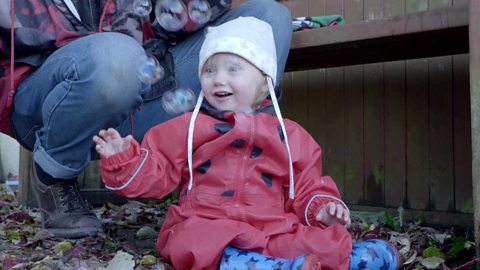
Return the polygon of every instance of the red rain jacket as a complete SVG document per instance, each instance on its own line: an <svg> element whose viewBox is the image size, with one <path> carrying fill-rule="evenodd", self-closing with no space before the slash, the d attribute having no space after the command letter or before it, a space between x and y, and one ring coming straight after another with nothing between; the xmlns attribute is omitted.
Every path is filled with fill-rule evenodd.
<svg viewBox="0 0 480 270"><path fill-rule="evenodd" d="M225 246L230 245L243 249L251 249L271 256L291 258L307 253L314 253L321 257L323 269L347 269L351 250L351 236L342 225L325 226L314 219L319 210L326 203L340 197L337 187L331 177L322 175L322 158L320 146L301 126L290 120L285 121L292 156L295 178L295 197L292 201L288 196L289 181L288 156L277 117L261 112L254 114L227 112L219 119L201 112L195 122L193 145L193 188L187 191L189 172L187 164L187 135L191 112L158 125L147 133L141 145L134 141L128 150L101 160L102 177L106 185L117 193L128 197L163 198L179 186L181 190L179 204L170 207L157 241L157 250L171 261L175 269L215 269ZM307 226L305 216L309 219L311 226Z"/></svg>

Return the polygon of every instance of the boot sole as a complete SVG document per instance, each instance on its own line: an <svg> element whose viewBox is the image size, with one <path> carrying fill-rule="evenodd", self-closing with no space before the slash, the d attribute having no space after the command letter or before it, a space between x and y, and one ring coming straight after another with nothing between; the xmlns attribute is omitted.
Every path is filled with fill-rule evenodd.
<svg viewBox="0 0 480 270"><path fill-rule="evenodd" d="M66 229L52 228L44 228L53 236L59 238L63 238L74 239L88 237L95 237L100 233L103 231L99 229L94 227L86 227L84 228L73 228L75 229L70 228Z"/></svg>

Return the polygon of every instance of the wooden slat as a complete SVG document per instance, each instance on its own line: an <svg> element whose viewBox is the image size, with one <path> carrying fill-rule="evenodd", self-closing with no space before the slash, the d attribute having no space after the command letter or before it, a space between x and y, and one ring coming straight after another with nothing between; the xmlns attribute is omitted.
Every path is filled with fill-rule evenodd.
<svg viewBox="0 0 480 270"><path fill-rule="evenodd" d="M284 73L281 84L282 92L282 96L280 100L279 100L281 108L282 115L287 118L291 118L292 112L292 96L294 95L292 85L292 74L291 72L289 73Z"/></svg>
<svg viewBox="0 0 480 270"><path fill-rule="evenodd" d="M365 196L364 187L365 183L364 168L364 99L363 66L350 66L345 68L345 77L348 78L345 82L345 125L344 129L345 137L345 146L344 150L345 154L345 200L349 203L359 204L364 202Z"/></svg>
<svg viewBox="0 0 480 270"><path fill-rule="evenodd" d="M470 16L469 41L470 46L472 49L470 55L470 88L471 110L471 115L472 119L471 124L472 132L472 174L473 194L474 216L474 224L476 248L476 253L478 257L480 254L480 176L480 48L480 15L478 12L480 9L480 1L470 1Z"/></svg>
<svg viewBox="0 0 480 270"><path fill-rule="evenodd" d="M454 160L455 202L455 212L472 213L472 157L470 123L471 123L470 110L469 76L468 65L468 55L464 54L453 57L453 137L454 151L453 156Z"/></svg>
<svg viewBox="0 0 480 270"><path fill-rule="evenodd" d="M385 182L384 165L384 122L383 83L383 66L380 64L369 64L364 66L364 131L364 141L365 187L365 202L367 205L380 206L384 205L384 186Z"/></svg>
<svg viewBox="0 0 480 270"><path fill-rule="evenodd" d="M395 207L402 206L406 197L406 140L405 117L405 61L400 61L384 63L385 89L385 183L385 206ZM387 0L384 3L384 15L388 17L403 15L405 14L405 1Z"/></svg>
<svg viewBox="0 0 480 270"><path fill-rule="evenodd" d="M32 162L33 157L32 152L20 146L19 163L19 184L18 199L20 204L28 206L35 206L33 195L31 191L30 184L30 172L33 161Z"/></svg>
<svg viewBox="0 0 480 270"><path fill-rule="evenodd" d="M308 4L308 0L299 1L295 0L291 0L289 1L290 5L290 9L292 17L297 17L304 16L308 15L308 9L309 5Z"/></svg>
<svg viewBox="0 0 480 270"><path fill-rule="evenodd" d="M406 103L405 96L405 64L403 60L399 62L393 62L385 63L385 147L385 206L396 207L401 206L406 198L406 148L405 107Z"/></svg>
<svg viewBox="0 0 480 270"><path fill-rule="evenodd" d="M324 0L309 0L308 3L309 1L308 15L311 16L318 16L325 15L325 10L327 2L327 1L330 2L332 1Z"/></svg>
<svg viewBox="0 0 480 270"><path fill-rule="evenodd" d="M468 53L468 9L464 7L452 7L445 9L439 9L379 20L366 21L344 25L301 31L293 34L292 47L287 63L287 71L296 70L349 65L425 57Z"/></svg>
<svg viewBox="0 0 480 270"><path fill-rule="evenodd" d="M473 209L471 188L472 186L472 160L470 123L471 119L470 114L470 104L468 58L468 54L459 55L453 56L453 114L454 160L455 202L455 211L466 213L472 213ZM464 6L468 8L469 0L453 0L453 6Z"/></svg>
<svg viewBox="0 0 480 270"><path fill-rule="evenodd" d="M344 68L342 67L327 69L325 78L326 82L326 103L325 126L325 142L323 145L325 160L324 164L326 174L332 176L336 183L342 195L345 194L345 188L344 173L345 169L344 164L344 81ZM343 9L343 1L325 1L325 14L338 14L342 15Z"/></svg>
<svg viewBox="0 0 480 270"><path fill-rule="evenodd" d="M363 94L363 65L357 65L355 66L349 66L344 69L345 79L344 85L345 111L344 131L345 141L344 151L345 155L345 186L344 201L356 204L363 203L364 197L364 148L363 142L364 140L363 117L364 113ZM363 0L344 0L344 16L347 24L363 20Z"/></svg>
<svg viewBox="0 0 480 270"><path fill-rule="evenodd" d="M444 56L429 59L429 75L430 133L430 201L432 210L447 211L454 211L454 205L453 149L452 110L452 56ZM435 9L448 7L452 5L451 0L429 0L429 9Z"/></svg>
<svg viewBox="0 0 480 270"><path fill-rule="evenodd" d="M386 18L405 15L406 5L405 1L391 0L384 0L384 17Z"/></svg>
<svg viewBox="0 0 480 270"><path fill-rule="evenodd" d="M364 65L364 145L365 201L366 205L383 206L384 202L385 169L384 150L385 145L384 128L384 75L382 62ZM364 0L364 20L381 20L383 15L382 0Z"/></svg>
<svg viewBox="0 0 480 270"><path fill-rule="evenodd" d="M430 129L430 199L432 210L447 211L454 211L454 205L453 149L452 108L452 56L444 56L429 59L429 77ZM452 5L451 0L429 0L429 9L435 9L448 7Z"/></svg>
<svg viewBox="0 0 480 270"><path fill-rule="evenodd" d="M339 189L343 195L345 186L344 179L344 96L344 88L343 84L344 80L344 75L343 68L326 69L326 104L325 127L325 142L323 146L325 159L324 165L325 173L333 177Z"/></svg>
<svg viewBox="0 0 480 270"><path fill-rule="evenodd" d="M407 172L407 207L414 209L427 209L429 197L429 162L428 147L429 143L428 114L428 62L426 58L421 60L408 60L406 66L406 118L407 140L406 142L407 160L406 168Z"/></svg>
<svg viewBox="0 0 480 270"><path fill-rule="evenodd" d="M432 210L443 211L453 211L454 207L453 158L452 95L452 72L451 68L452 60L451 56L433 58L429 60L429 99L430 121L429 125L430 131L430 145L429 149L430 157L430 199Z"/></svg>
<svg viewBox="0 0 480 270"><path fill-rule="evenodd" d="M325 69L314 70L308 71L308 98L307 102L308 120L308 131L320 145L324 151L326 128L325 129L326 123L326 98L325 73ZM325 160L325 154L324 157Z"/></svg>
<svg viewBox="0 0 480 270"><path fill-rule="evenodd" d="M428 0L406 0L406 14L418 13L419 12L424 12L428 10Z"/></svg>
<svg viewBox="0 0 480 270"><path fill-rule="evenodd" d="M292 88L293 94L289 97L292 99L291 104L292 107L290 116L293 120L297 122L305 128L307 128L308 122L308 111L304 109L307 102L308 96L308 71L298 71L291 74L292 78ZM302 16L308 13L308 1L289 1L290 5L290 10L293 17Z"/></svg>
<svg viewBox="0 0 480 270"><path fill-rule="evenodd" d="M324 150L326 131L326 85L325 87L326 79L326 70L324 69L308 70L308 98L307 102L308 110L308 123L307 130L311 134ZM319 16L325 14L326 0L309 0L308 16ZM324 164L327 156L323 155L323 162Z"/></svg>
<svg viewBox="0 0 480 270"><path fill-rule="evenodd" d="M428 145L429 132L428 127L428 59L406 60L406 124L407 136L406 147L407 165L406 169L407 177L407 202L406 206L415 209L427 209L429 200L429 172L428 168L429 164ZM428 0L410 0L406 2L406 14L414 14L418 12L425 12L428 8Z"/></svg>
<svg viewBox="0 0 480 270"><path fill-rule="evenodd" d="M308 71L295 71L297 72L292 72L291 76L292 80L292 92L289 96L291 99L291 110L289 116L291 118L302 126L302 127L307 128L308 124L308 110L305 109L305 106L308 102Z"/></svg>

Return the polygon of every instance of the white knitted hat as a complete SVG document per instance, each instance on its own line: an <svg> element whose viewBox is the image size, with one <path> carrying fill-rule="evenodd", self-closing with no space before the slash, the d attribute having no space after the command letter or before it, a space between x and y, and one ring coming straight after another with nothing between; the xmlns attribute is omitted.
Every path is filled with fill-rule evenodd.
<svg viewBox="0 0 480 270"><path fill-rule="evenodd" d="M268 23L253 17L239 17L239 18L226 22L218 26L210 27L207 29L207 33L199 54L199 77L207 59L217 53L230 53L238 55L244 58L250 62L263 72L273 79L273 84L276 84L277 69L275 44L272 29Z"/></svg>

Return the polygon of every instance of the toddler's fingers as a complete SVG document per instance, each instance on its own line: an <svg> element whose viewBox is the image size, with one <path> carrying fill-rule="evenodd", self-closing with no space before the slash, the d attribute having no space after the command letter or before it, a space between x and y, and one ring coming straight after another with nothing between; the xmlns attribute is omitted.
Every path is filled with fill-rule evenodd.
<svg viewBox="0 0 480 270"><path fill-rule="evenodd" d="M336 211L336 208L335 203L331 202L330 202L325 206L327 211L326 211L329 215L334 216Z"/></svg>
<svg viewBox="0 0 480 270"><path fill-rule="evenodd" d="M97 145L104 143L104 140L101 138L95 135L94 134L92 141L93 139L93 142Z"/></svg>
<svg viewBox="0 0 480 270"><path fill-rule="evenodd" d="M344 205L337 204L336 207L336 211L337 209L336 213L337 213L336 217L339 219L343 219L342 218L344 215L346 211L345 210L343 206Z"/></svg>
<svg viewBox="0 0 480 270"><path fill-rule="evenodd" d="M103 139L105 137L107 133L105 129L101 129L99 132L99 137L100 135Z"/></svg>
<svg viewBox="0 0 480 270"><path fill-rule="evenodd" d="M95 146L95 149L97 152L98 153L101 155L105 154L104 153L104 150L102 146L98 144Z"/></svg>
<svg viewBox="0 0 480 270"><path fill-rule="evenodd" d="M121 137L117 130L113 128L110 128L107 130L112 138L119 138Z"/></svg>
<svg viewBox="0 0 480 270"><path fill-rule="evenodd" d="M326 214L327 216L328 214L327 209L324 209L324 208L320 210L316 216L315 220L316 219L318 221L323 221L323 220Z"/></svg>

